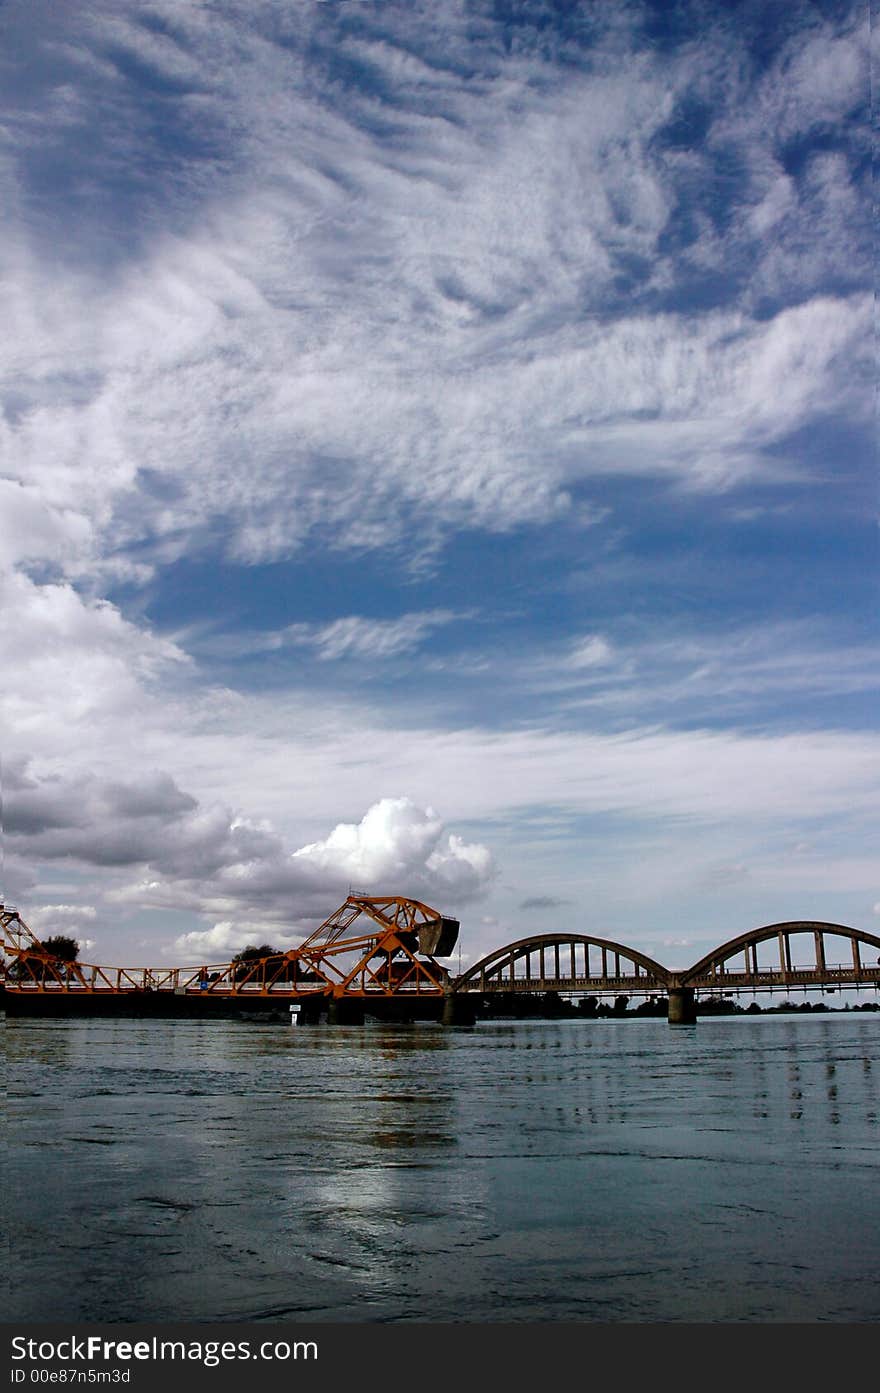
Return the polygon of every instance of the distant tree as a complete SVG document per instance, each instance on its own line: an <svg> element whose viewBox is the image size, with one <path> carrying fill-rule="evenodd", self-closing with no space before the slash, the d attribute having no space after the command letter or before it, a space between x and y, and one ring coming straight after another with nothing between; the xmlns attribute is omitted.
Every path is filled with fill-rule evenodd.
<svg viewBox="0 0 880 1393"><path fill-rule="evenodd" d="M613 1015L623 1015L627 1010L629 1001L629 997L624 995L620 995L615 998L613 1010Z"/></svg>
<svg viewBox="0 0 880 1393"><path fill-rule="evenodd" d="M68 963L76 962L80 949L80 944L74 939L65 935L55 935L41 941L30 950L24 952L18 960L9 967L8 975L11 980L31 980L47 975L51 978L54 974L47 972L42 952L48 953L52 957Z"/></svg>
<svg viewBox="0 0 880 1393"><path fill-rule="evenodd" d="M232 960L235 980L239 980L246 975L254 963L262 959L269 959L267 966L267 971L271 971L280 966L284 951L268 944L258 946L248 945L237 954Z"/></svg>
<svg viewBox="0 0 880 1393"><path fill-rule="evenodd" d="M50 954L67 962L73 962L77 960L81 945L71 937L63 935L56 935L42 941L42 948Z"/></svg>
<svg viewBox="0 0 880 1393"><path fill-rule="evenodd" d="M640 1002L635 1008L633 1014L635 1015L653 1017L666 1017L668 1008L665 998L653 995L647 999Z"/></svg>

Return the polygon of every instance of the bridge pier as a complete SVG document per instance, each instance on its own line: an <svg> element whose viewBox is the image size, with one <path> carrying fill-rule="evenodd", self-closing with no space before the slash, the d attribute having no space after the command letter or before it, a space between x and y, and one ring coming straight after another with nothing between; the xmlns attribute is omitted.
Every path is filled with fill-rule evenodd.
<svg viewBox="0 0 880 1393"><path fill-rule="evenodd" d="M365 1018L364 1002L360 999L348 997L332 997L328 1005L328 1025L363 1025Z"/></svg>
<svg viewBox="0 0 880 1393"><path fill-rule="evenodd" d="M466 994L446 990L444 994L441 1021L444 1026L452 1026L459 1025L472 1026L475 1022L475 1014L474 1009Z"/></svg>
<svg viewBox="0 0 880 1393"><path fill-rule="evenodd" d="M668 1021L670 1025L696 1023L695 989L690 987L669 987L668 992Z"/></svg>

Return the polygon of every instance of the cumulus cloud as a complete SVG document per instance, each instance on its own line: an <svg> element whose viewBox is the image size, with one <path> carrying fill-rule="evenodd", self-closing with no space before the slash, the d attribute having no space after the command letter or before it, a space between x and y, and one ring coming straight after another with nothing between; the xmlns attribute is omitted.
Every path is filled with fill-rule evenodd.
<svg viewBox="0 0 880 1393"><path fill-rule="evenodd" d="M68 749L72 730L93 731L99 744L102 723L123 723L143 718L152 705L159 686L165 693L174 685L175 674L189 667L189 658L178 645L123 617L119 609L106 600L84 598L69 582L40 584L21 572L6 572L0 565L0 653L9 670L16 672L15 682L5 682L0 699L8 733L7 756L27 754L38 748L47 756Z"/></svg>
<svg viewBox="0 0 880 1393"><path fill-rule="evenodd" d="M382 799L367 811L360 824L339 824L325 840L291 851L267 822L258 824L221 805L202 805L165 773L154 772L126 782L105 780L92 775L39 777L19 765L10 768L6 782L6 833L11 849L42 862L64 862L116 872L116 888L108 892L116 902L220 914L258 909L270 919L300 919L316 910L324 917L335 897L344 898L353 879L367 892L402 894L466 902L486 890L494 872L489 850L446 831L435 811L418 807L409 799ZM127 877L132 870L140 872L137 881Z"/></svg>
<svg viewBox="0 0 880 1393"><path fill-rule="evenodd" d="M33 906L28 908L26 919L28 926L37 937L43 940L58 935L73 937L79 944L81 960L96 946L96 940L87 936L86 930L93 929L97 914L95 906L83 904L52 903Z"/></svg>
<svg viewBox="0 0 880 1393"><path fill-rule="evenodd" d="M324 733L316 763L306 731L299 740L263 729L257 738L231 732L195 738L199 760L226 759L225 780L259 784L261 802L282 811L291 794L286 768L309 764L326 772L311 781L313 815L336 804L330 772L345 769L352 788L366 793L381 771L399 785L424 790L462 810L468 818L514 819L539 806L575 814L597 813L676 818L712 824L745 818L753 823L862 815L874 802L878 755L876 738L862 732L803 732L766 736L714 730L633 729L612 734L531 730L408 731L405 743L393 727ZM51 859L74 857L109 868L149 863L180 884L199 879L240 899L248 895L277 896L304 885L404 873L446 884L462 894L483 883L488 868L482 853L444 833L430 803L382 798L360 824L340 823L325 840L306 844L290 857L270 825L239 816L229 806L199 802L169 780L149 776L121 790L117 783L89 775L21 776L9 781L9 847ZM167 811L157 811L164 795Z"/></svg>
<svg viewBox="0 0 880 1393"><path fill-rule="evenodd" d="M44 929L48 927L56 928L69 919L94 920L97 910L92 906L57 903L53 904L38 905L31 912L32 924L39 923L40 927Z"/></svg>
<svg viewBox="0 0 880 1393"><path fill-rule="evenodd" d="M181 966L196 963L226 963L246 946L260 946L266 939L267 927L265 922L237 919L220 921L207 930L194 930L178 936L166 950ZM295 946L301 939L302 935L285 933L276 925L271 925L271 947L284 949Z"/></svg>
<svg viewBox="0 0 880 1393"><path fill-rule="evenodd" d="M467 843L454 833L444 835L443 824L432 808L419 808L408 798L383 798L369 810L359 824L339 824L326 840L305 846L293 854L299 864L347 877L365 887L407 882L421 888L433 884L450 894L468 898L487 885L493 871L492 859L486 847Z"/></svg>

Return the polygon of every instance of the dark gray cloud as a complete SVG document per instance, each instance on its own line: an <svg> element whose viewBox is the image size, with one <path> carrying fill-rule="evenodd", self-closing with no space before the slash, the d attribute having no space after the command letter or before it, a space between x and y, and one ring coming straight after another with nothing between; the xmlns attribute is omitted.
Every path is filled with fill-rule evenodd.
<svg viewBox="0 0 880 1393"><path fill-rule="evenodd" d="M538 896L529 897L521 901L518 908L526 911L558 908L573 902L568 899L546 895Z"/></svg>
<svg viewBox="0 0 880 1393"><path fill-rule="evenodd" d="M430 897L446 893L466 901L485 890L494 871L486 849L446 834L434 812L421 810L407 799L379 801L358 824L340 824L326 840L298 849L285 847L281 838L266 826L254 824L219 805L203 806L164 773L142 774L124 783L82 774L78 778L29 774L19 765L8 782L5 807L7 844L13 856L49 863L62 861L78 867L139 874L133 893L140 903L169 908L191 908L203 912L249 911L290 917L292 899L299 905L317 905L346 892L354 879L359 886L406 885L408 894Z"/></svg>

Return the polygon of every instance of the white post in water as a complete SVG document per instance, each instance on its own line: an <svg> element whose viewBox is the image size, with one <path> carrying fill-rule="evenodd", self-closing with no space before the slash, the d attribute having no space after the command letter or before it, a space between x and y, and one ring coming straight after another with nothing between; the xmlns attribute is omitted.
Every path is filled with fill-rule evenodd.
<svg viewBox="0 0 880 1393"><path fill-rule="evenodd" d="M301 1007L299 1003L289 1004L290 1022L291 1026L294 1026L298 1024L299 1015Z"/></svg>

